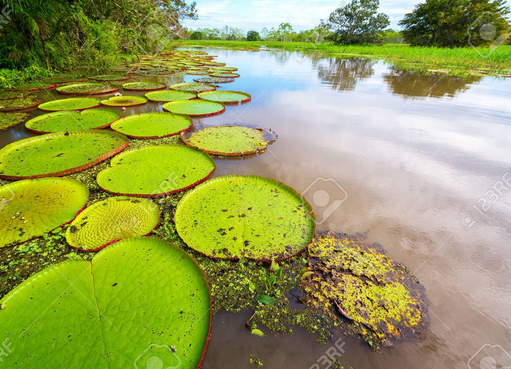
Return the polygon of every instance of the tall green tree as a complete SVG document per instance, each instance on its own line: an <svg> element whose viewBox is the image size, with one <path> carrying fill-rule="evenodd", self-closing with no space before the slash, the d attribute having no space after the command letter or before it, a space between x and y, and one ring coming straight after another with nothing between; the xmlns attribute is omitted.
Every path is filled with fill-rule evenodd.
<svg viewBox="0 0 511 369"><path fill-rule="evenodd" d="M435 46L439 47L482 46L490 45L494 43L504 43L508 35L510 27L508 16L511 12L505 0L428 0L424 3L417 5L413 12L407 14L400 24L403 28L403 38L413 46Z"/></svg>
<svg viewBox="0 0 511 369"><path fill-rule="evenodd" d="M335 42L339 44L376 44L381 43L384 37L384 31L390 24L389 18L386 14L378 13L379 7L379 0L353 0L348 4L339 8L332 12L327 23L329 27L336 35Z"/></svg>

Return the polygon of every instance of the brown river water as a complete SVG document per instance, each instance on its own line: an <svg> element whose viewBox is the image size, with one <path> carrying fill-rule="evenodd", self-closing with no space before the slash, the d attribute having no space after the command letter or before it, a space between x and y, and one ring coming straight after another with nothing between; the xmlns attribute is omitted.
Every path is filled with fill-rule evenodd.
<svg viewBox="0 0 511 369"><path fill-rule="evenodd" d="M244 325L250 314L219 313L214 317L211 343L204 364L204 369L253 368L247 361L251 354L263 360L265 368L328 369L329 365L322 357L330 347L343 366L357 369L434 368L502 368L511 364L511 79L449 77L444 75L427 76L405 71L375 60L304 57L294 53L269 51L255 52L208 49L221 61L238 68L242 78L221 87L252 94L252 103L228 108L223 115L194 121L197 128L215 125L240 124L273 129L279 137L265 154L245 160L217 160L216 176L231 174L251 174L275 178L303 193L315 209L319 229L350 233L368 233L368 242L380 242L393 259L407 265L425 287L430 301L430 330L423 341L400 343L377 354L354 337L345 337L342 343L319 345L315 337L298 328L293 335L277 334L263 338L251 335ZM20 125L0 134L0 146L32 135ZM149 104L128 109L123 115L162 110L161 105ZM192 81L192 76L175 75L157 78L168 83ZM54 91L45 91L38 94L43 101L64 97ZM34 109L29 111L33 116L43 113Z"/></svg>

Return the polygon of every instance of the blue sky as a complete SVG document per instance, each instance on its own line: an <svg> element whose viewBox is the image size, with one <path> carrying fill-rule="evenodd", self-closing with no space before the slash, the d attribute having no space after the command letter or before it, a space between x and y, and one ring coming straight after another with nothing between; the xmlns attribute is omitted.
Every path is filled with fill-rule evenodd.
<svg viewBox="0 0 511 369"><path fill-rule="evenodd" d="M253 29L260 31L263 27L277 27L282 22L291 23L296 30L310 29L319 23L319 19L326 19L332 11L348 0L290 0L282 1L260 0L196 0L199 13L199 20L185 22L185 26L193 29L200 28L220 28L226 25L237 28L241 28L247 31ZM380 10L388 15L392 22L391 27L398 29L398 23L406 13L410 12L421 1L415 0L380 0Z"/></svg>

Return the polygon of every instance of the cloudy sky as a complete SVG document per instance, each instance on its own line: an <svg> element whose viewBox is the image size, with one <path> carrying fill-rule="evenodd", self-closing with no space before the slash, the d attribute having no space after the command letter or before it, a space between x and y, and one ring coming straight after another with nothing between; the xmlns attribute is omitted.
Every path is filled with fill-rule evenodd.
<svg viewBox="0 0 511 369"><path fill-rule="evenodd" d="M193 29L200 28L220 28L226 25L237 28L241 28L247 31L253 29L260 31L263 27L276 27L283 22L291 23L296 30L310 29L319 23L320 19L326 19L333 10L344 4L348 0L286 0L282 1L260 0L196 0L199 13L199 20L185 22L186 26ZM420 2L419 0L380 0L381 11L389 15L392 23L391 27L398 29L398 22Z"/></svg>

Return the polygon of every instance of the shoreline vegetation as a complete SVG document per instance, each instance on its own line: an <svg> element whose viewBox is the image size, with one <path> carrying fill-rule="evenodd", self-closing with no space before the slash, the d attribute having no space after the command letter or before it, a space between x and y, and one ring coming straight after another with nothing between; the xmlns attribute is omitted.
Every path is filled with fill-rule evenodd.
<svg viewBox="0 0 511 369"><path fill-rule="evenodd" d="M475 49L470 47L458 48L415 47L405 44L363 45L338 45L328 42L321 43L289 42L206 40L175 40L171 46L176 47L218 47L239 50L259 51L269 49L278 49L298 52L308 56L317 55L331 57L357 57L376 58L393 64L401 68L426 73L442 73L459 76L489 76L511 77L511 45L503 45L495 49L482 47Z"/></svg>

